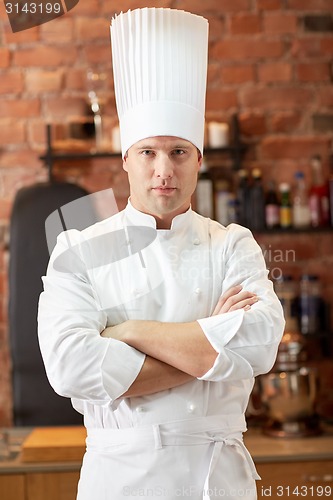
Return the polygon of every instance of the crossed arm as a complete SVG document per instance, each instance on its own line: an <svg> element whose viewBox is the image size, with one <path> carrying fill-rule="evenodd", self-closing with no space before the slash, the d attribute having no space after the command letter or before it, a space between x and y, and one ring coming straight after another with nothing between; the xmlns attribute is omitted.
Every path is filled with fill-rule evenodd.
<svg viewBox="0 0 333 500"><path fill-rule="evenodd" d="M138 376L126 393L121 397L129 397L146 395L181 385L203 375L213 366L217 353L210 344L197 321L182 323L165 323L154 321L130 320L115 326L106 328L101 334L103 337L116 339L122 341L146 354L145 362ZM221 296L212 314L216 315L239 309L248 310L258 299L256 295L247 291L243 291L241 286L235 286Z"/></svg>

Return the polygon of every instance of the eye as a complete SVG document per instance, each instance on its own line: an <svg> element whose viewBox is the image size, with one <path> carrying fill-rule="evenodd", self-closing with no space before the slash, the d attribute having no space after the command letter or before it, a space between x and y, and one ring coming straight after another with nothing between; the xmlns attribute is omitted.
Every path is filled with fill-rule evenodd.
<svg viewBox="0 0 333 500"><path fill-rule="evenodd" d="M145 149L140 151L140 155L145 156L149 156L153 155L153 151L148 149Z"/></svg>
<svg viewBox="0 0 333 500"><path fill-rule="evenodd" d="M172 154L177 155L181 155L185 154L185 150L183 149L178 148L178 149L173 150Z"/></svg>

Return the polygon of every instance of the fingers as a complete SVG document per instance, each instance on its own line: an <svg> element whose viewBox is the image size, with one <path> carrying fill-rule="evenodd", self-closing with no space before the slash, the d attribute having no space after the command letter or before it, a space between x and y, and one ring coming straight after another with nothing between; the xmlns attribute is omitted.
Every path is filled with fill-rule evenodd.
<svg viewBox="0 0 333 500"><path fill-rule="evenodd" d="M248 291L242 291L242 286L236 286L231 288L224 294L220 298L214 310L212 315L215 315L236 310L240 309L249 310L253 304L254 304L259 300L256 294Z"/></svg>
<svg viewBox="0 0 333 500"><path fill-rule="evenodd" d="M226 292L222 295L220 297L217 303L212 315L220 314L220 310L224 305L228 299L232 297L236 294L240 292L242 290L242 286L241 285L237 285L233 287L232 287Z"/></svg>

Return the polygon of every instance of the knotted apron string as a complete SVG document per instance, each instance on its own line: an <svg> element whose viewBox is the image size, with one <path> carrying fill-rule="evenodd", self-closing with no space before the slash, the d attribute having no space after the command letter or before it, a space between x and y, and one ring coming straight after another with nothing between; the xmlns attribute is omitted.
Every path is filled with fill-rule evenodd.
<svg viewBox="0 0 333 500"><path fill-rule="evenodd" d="M211 491L211 483L213 483L212 478L217 464L221 455L223 446L238 446L241 448L250 470L253 479L258 480L262 479L257 472L252 458L249 452L245 446L243 441L241 437L232 437L226 438L215 436L211 439L214 444L214 446L204 487L204 491L208 492ZM204 497L208 499L210 497Z"/></svg>

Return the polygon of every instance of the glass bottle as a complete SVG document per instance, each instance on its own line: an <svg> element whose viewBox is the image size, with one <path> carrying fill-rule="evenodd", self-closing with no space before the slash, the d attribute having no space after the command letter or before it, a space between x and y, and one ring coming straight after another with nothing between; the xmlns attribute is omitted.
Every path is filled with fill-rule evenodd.
<svg viewBox="0 0 333 500"><path fill-rule="evenodd" d="M290 190L290 185L287 183L280 183L279 189L281 194L280 205L280 226L285 229L290 228L292 223L292 213L291 209Z"/></svg>
<svg viewBox="0 0 333 500"><path fill-rule="evenodd" d="M253 183L250 189L250 228L255 231L262 231L265 227L265 203L264 188L263 190L261 171L259 168L254 168L252 172Z"/></svg>
<svg viewBox="0 0 333 500"><path fill-rule="evenodd" d="M215 217L218 222L226 227L229 223L229 205L230 195L228 182L225 180L220 180L216 183L215 200Z"/></svg>
<svg viewBox="0 0 333 500"><path fill-rule="evenodd" d="M309 202L311 218L311 225L314 227L318 227L327 226L329 223L329 200L328 183L324 179L322 168L321 156L313 156L311 161L312 181L309 196Z"/></svg>
<svg viewBox="0 0 333 500"><path fill-rule="evenodd" d="M303 274L300 281L300 294L299 298L300 316L300 327L302 334L308 335L317 333L320 331L321 323L320 317L321 305L321 285L317 275Z"/></svg>
<svg viewBox="0 0 333 500"><path fill-rule="evenodd" d="M278 227L280 222L279 215L279 203L276 191L275 182L270 180L266 196L265 213L265 217L266 227L270 229L273 228Z"/></svg>
<svg viewBox="0 0 333 500"><path fill-rule="evenodd" d="M238 179L236 191L236 214L238 223L243 226L248 227L249 221L249 195L248 172L244 169L240 169L238 172Z"/></svg>
<svg viewBox="0 0 333 500"><path fill-rule="evenodd" d="M305 181L304 173L300 171L295 173L295 186L293 195L292 212L292 217L293 227L298 228L305 228L310 226L311 221L309 204L309 200L306 186Z"/></svg>
<svg viewBox="0 0 333 500"><path fill-rule="evenodd" d="M330 223L333 228L333 150L330 156L330 166L329 185L329 196L330 214Z"/></svg>
<svg viewBox="0 0 333 500"><path fill-rule="evenodd" d="M285 318L286 323L285 328L286 331L294 331L298 329L298 291L297 282L289 275L283 275L274 282L274 287L276 294L280 301L282 306Z"/></svg>
<svg viewBox="0 0 333 500"><path fill-rule="evenodd" d="M214 204L213 185L213 181L211 177L206 163L205 158L203 158L202 164L199 172L195 195L196 205L196 209L200 215L210 218L214 218Z"/></svg>

